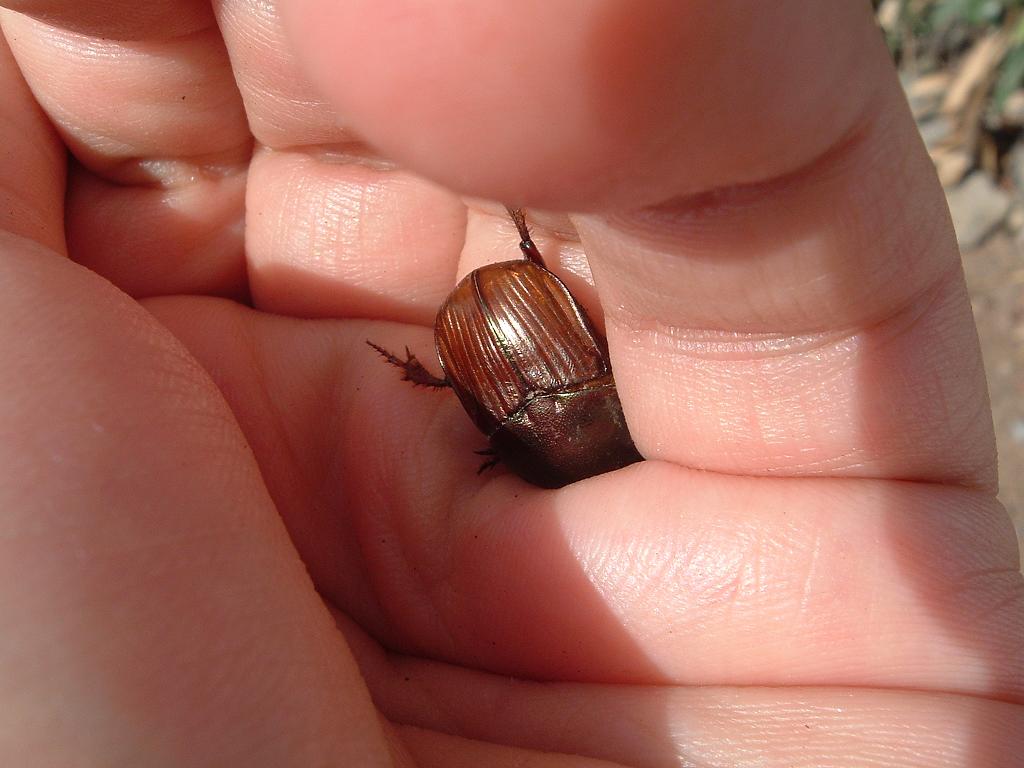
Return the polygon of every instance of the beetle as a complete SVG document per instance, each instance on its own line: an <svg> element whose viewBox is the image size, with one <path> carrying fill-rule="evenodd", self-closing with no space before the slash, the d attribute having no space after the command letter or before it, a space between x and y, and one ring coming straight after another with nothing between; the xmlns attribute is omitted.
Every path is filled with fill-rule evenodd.
<svg viewBox="0 0 1024 768"><path fill-rule="evenodd" d="M434 377L407 348L405 361L370 341L366 342L405 374L402 378L430 388L452 387L472 421L489 440L492 449L478 453L494 456L480 471L500 460L530 484L553 489L643 460L628 431L611 369L606 342L562 281L546 268L540 252L532 239L522 209L507 209L520 235L523 260L505 261L478 268L462 279L440 307L434 325L436 352L445 378Z"/></svg>

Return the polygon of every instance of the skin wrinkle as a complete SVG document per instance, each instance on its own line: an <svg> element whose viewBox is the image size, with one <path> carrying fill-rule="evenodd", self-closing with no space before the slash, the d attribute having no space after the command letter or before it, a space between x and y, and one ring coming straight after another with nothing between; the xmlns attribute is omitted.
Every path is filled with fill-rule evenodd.
<svg viewBox="0 0 1024 768"><path fill-rule="evenodd" d="M37 34L31 43L34 48L59 52L69 59L73 58L82 69L76 73L81 77L90 71L90 65L111 63L116 65L133 64L143 59L151 66L155 66L157 74L163 74L163 69L172 74L182 71L193 71L198 68L195 63L183 64L168 48L164 41L139 41L131 44L123 41L100 39L48 27L34 30ZM206 38L215 38L216 30L211 27L189 35L190 39L179 41L193 44L204 43ZM138 78L137 70L133 67L121 73L123 82L133 82ZM153 94L156 104L166 104L167 94ZM211 106L218 106L215 101Z"/></svg>
<svg viewBox="0 0 1024 768"><path fill-rule="evenodd" d="M856 165L871 165L881 159L881 146L878 134L886 134L886 128L877 120L878 111L869 102L853 127L818 155L810 157L801 165L781 173L774 177L751 183L717 188L688 197L650 207L647 222L654 224L658 223L657 214L668 214L681 223L718 219L722 213L734 214L758 207L766 200L795 193L843 178L849 167ZM862 157L867 151L875 149L878 159L868 162ZM623 222L629 227L628 217L612 218L612 222ZM822 275L813 275L814 279L820 279ZM873 202L871 197L864 198Z"/></svg>
<svg viewBox="0 0 1024 768"><path fill-rule="evenodd" d="M209 27L214 23L207 0L191 0L184 2L117 3L110 0L78 0L70 13L65 0L5 0L4 7L12 11L21 13L49 26L81 34L130 41L137 39L159 37L169 40L190 34L194 30Z"/></svg>
<svg viewBox="0 0 1024 768"><path fill-rule="evenodd" d="M816 534L814 541L802 581L800 591L798 602L800 614L807 614L812 592L812 587L816 582L818 578L818 566L821 555L822 545L821 536Z"/></svg>
<svg viewBox="0 0 1024 768"><path fill-rule="evenodd" d="M606 694L618 697L658 690L667 697L661 708L682 710L677 723L689 723L685 713L707 711L719 723L719 731L727 725L739 730L740 745L760 744L777 749L784 747L778 737L789 732L802 744L808 724L821 725L820 714L841 716L827 720L827 729L814 735L819 749L825 748L821 736L833 736L829 743L848 745L843 736L859 733L861 713L878 713L871 721L873 738L877 741L891 736L893 744L923 748L907 735L921 737L920 727L910 729L888 715L900 712L900 707L892 707L902 694L918 694L925 701L938 701L960 705L972 701L972 697L946 694L921 693L909 689L841 688L799 686L768 689L744 686L696 688L615 685L602 687ZM373 686L386 695L378 700L393 721L445 729L457 734L478 738L483 735L477 723L495 722L491 706L496 696L504 700L507 708L515 701L530 709L550 699L564 703L565 710L574 713L573 698L592 687L570 683L538 683L510 680L469 669L388 653L378 654L374 650L375 662L362 655L361 663ZM395 711L386 690L395 684L405 686L414 683L423 699L419 717ZM643 723L642 710L633 709L626 698L610 709L603 705L601 697L590 704L591 715L613 727L626 725L616 714L621 709L624 716L635 710ZM482 689L466 697L452 698L438 673L445 668L476 683ZM706 755L702 729L685 728L673 742ZM446 725L440 725L433 717L439 706L446 714ZM766 705L761 697L773 691L783 698ZM444 703L458 701L464 705L460 710ZM948 728L940 727L934 732L948 735ZM510 708L508 715L516 720L516 710ZM554 728L550 732L564 734L564 728ZM838 703L828 704L830 692ZM529 698L529 690L539 698ZM796 723L806 724L795 730ZM487 712L481 713L482 702Z"/></svg>
<svg viewBox="0 0 1024 768"><path fill-rule="evenodd" d="M0 179L0 206L3 210L5 218L17 223L17 232L12 226L11 230L12 234L24 234L44 232L49 223L52 213L41 206L37 205L34 200L26 200L23 189L18 188L13 180Z"/></svg>
<svg viewBox="0 0 1024 768"><path fill-rule="evenodd" d="M349 166L354 165L363 165L373 170L386 171L402 170L397 164L378 154L362 142L356 139L340 140L334 143L317 143L277 146L259 145L270 152L303 154L320 163Z"/></svg>
<svg viewBox="0 0 1024 768"><path fill-rule="evenodd" d="M644 337L651 337L653 346L659 346L659 341L666 340L670 349L683 356L701 359L741 361L759 360L772 356L793 356L840 344L882 329L891 330L890 338L911 333L922 318L930 319L935 316L933 308L946 289L963 275L960 265L957 261L944 273L939 274L933 282L889 313L865 325L855 325L823 332L794 333L788 332L749 332L720 330L715 328L683 327L663 323L653 318L639 318L621 306L607 317L606 322L613 324L623 333L629 333L632 344L641 344Z"/></svg>
<svg viewBox="0 0 1024 768"><path fill-rule="evenodd" d="M819 339L821 344L807 348L818 353L828 350L828 356L838 360L849 357L850 352L841 348L853 342L874 358L882 354L896 342L916 334L921 323L943 315L937 309L939 301L947 302L950 291L955 291L961 278L959 263L941 275L935 284L918 296L912 305L901 307L898 313L871 327L850 332L846 336L839 334L832 339ZM877 439L887 439L883 431L878 438L871 438L871 421L860 424L863 444L854 451L847 450L841 455L829 456L810 462L784 463L780 455L772 454L770 473L775 474L792 473L800 468L811 467L834 470L840 466L853 467L859 463L849 461L853 456L863 455L873 463L886 460L884 454L879 452ZM673 352L696 360L739 362L762 359L771 360L771 356L723 354L721 341L710 347L710 354L702 355L706 342L702 340L672 345ZM989 449L971 464L962 466L949 480L962 484L995 489L995 479L991 472L980 478L977 468L984 465ZM952 417L947 422L964 435L972 431L974 422L967 421L960 407L954 412L949 405L941 405L946 396L946 388L937 380L936 402ZM793 357L794 371L806 363L804 350L789 352L783 347L782 355ZM810 394L824 391L828 385L823 375L819 375ZM673 329L667 334L650 334L655 345L672 338ZM717 378L727 375L728 371L715 366L707 374ZM645 332L633 333L632 343L643 345ZM778 402L771 404L772 411L766 414L769 423L774 423ZM848 373L845 369L837 369L836 374L841 382ZM983 408L985 402L972 404L973 412ZM758 426L753 430L765 437L762 428ZM933 439L926 434L925 445ZM904 479L920 479L907 474ZM815 413L819 409L813 408L806 413ZM942 478L919 478L941 481ZM795 397L806 397L800 391ZM773 366L776 376L780 370ZM942 332L940 327L931 332Z"/></svg>
<svg viewBox="0 0 1024 768"><path fill-rule="evenodd" d="M393 589L386 588L384 579L393 580L394 563L389 562L387 568L370 568L370 574L379 574L380 578L370 578L366 581L386 613L391 616L396 624L402 624L400 612L409 610L409 605L415 605L417 617L411 623L422 622L443 633L446 639L441 644L451 648L458 648L458 629L450 626L448 618L457 614L441 609L446 599L451 601L453 581L440 572L432 576L419 567L415 558L411 557L405 543L407 539L390 518L374 522L374 527L366 526L357 533L358 548L364 561L372 563L381 560L373 554L382 537L386 538L390 552L397 554L401 571L412 576L401 580L416 585L416 595L404 595L400 603L394 600ZM431 415L422 435L423 440L430 441L433 433L441 431L448 432L448 414L443 406L429 409ZM393 497L394 491L385 479L369 486L377 498L380 510L394 508ZM407 467L412 478L422 477L424 471ZM450 501L444 508L455 508ZM449 536L452 532L440 529ZM387 466L390 459L380 465Z"/></svg>
<svg viewBox="0 0 1024 768"><path fill-rule="evenodd" d="M612 227L654 243L660 242L671 249L677 247L677 229L691 223L698 223L721 214L742 211L757 206L763 201L790 191L798 190L821 178L840 175L838 169L850 163L850 159L862 149L871 132L870 126L878 112L869 104L851 128L818 154L807 158L802 164L758 181L723 186L692 193L626 213L612 213L604 219Z"/></svg>
<svg viewBox="0 0 1024 768"><path fill-rule="evenodd" d="M193 45L204 42L205 37L218 39L216 25L212 24L174 38L130 41L96 37L40 23L33 45L55 49L69 58L74 58L87 67L97 63L129 64L143 57L149 59L152 64L156 64L158 72L165 68L170 72L176 72L183 67L174 51L181 44ZM125 82L135 78L135 73L130 70L125 75ZM193 63L183 68L190 70L195 69Z"/></svg>
<svg viewBox="0 0 1024 768"><path fill-rule="evenodd" d="M390 490L385 482L386 477L370 477L367 488L372 497L371 501L379 508L386 509L389 503L388 494ZM356 536L355 554L365 566L362 570L370 573L369 565L373 560L366 544L368 538L364 536ZM346 434L350 432L349 424L355 417L356 410L352 408L341 408L336 411L340 420L338 434ZM336 601L329 591L321 590L324 601L334 615L337 623L344 614L344 606ZM368 578L367 587L376 602L385 605L386 594L382 593L377 581ZM339 441L335 449L338 455L332 464L342 469L346 466L345 455L345 446ZM373 467L386 467L386 461L382 460L369 465ZM345 399L357 399L350 389ZM357 612L351 619L358 621L360 617ZM391 457L381 457L386 460Z"/></svg>
<svg viewBox="0 0 1024 768"><path fill-rule="evenodd" d="M124 127L103 129L111 118L109 112L97 111L96 103L76 97L71 108L45 92L68 90L66 82L58 88L46 87L46 71L42 59L53 68L52 53L59 52L57 65L67 70L68 76L93 81L97 65L108 82L108 86L131 95L144 86L137 82L142 68L155 69L165 88L153 96L152 110L196 110L196 101L186 97L196 92L195 82L199 82L202 108L209 114L229 112L228 106L239 99L233 80L219 99L216 91L229 83L216 79L211 62L224 47L214 25L172 41L124 41L106 40L50 27L7 12L2 17L5 31L24 29L26 41L14 49L35 90L43 90L41 97L52 119L89 169L113 183L175 187L188 182L190 176L235 172L247 165L252 149L248 134L232 143L214 149L204 148L190 155L180 151L161 156L160 147L153 145L153 152L138 153L140 148L152 139L140 134L132 141L126 140L130 134L138 134L140 129L124 132ZM182 87L186 101L174 96L167 89ZM180 45L187 45L190 54L185 60L178 58ZM185 130L198 131L198 126L189 124ZM117 73L106 72L114 62ZM203 45L208 38L213 47ZM187 75L188 83L178 82ZM107 155L100 162L97 155Z"/></svg>
<svg viewBox="0 0 1024 768"><path fill-rule="evenodd" d="M780 189L799 189L811 179L826 175L835 176L837 171L820 167L851 163L850 155L861 155L872 150L883 140L877 133L891 133L891 129L876 127L871 134L860 128L860 133L840 148L835 147L821 158L817 158L796 173L796 179L785 178L768 182L765 188L754 187L750 189L731 190L723 196L729 201L710 209L715 203L705 203L702 209L691 215L686 208L680 216L673 211L656 220L658 224L644 224L644 214L623 214L611 219L610 228L618 232L624 232L628 238L636 237L639 241L652 244L653 252L650 258L655 265L664 260L668 266L680 257L676 252L660 254L657 244L658 234L664 218L665 237L680 238L679 225L693 218L701 227L706 219L720 230L729 231L729 220L736 217L727 211L753 211L772 199L776 185ZM941 278L936 277L923 286L913 284L913 293L895 298L897 303L871 307L872 316L862 318L850 317L846 325L847 333L854 328L875 325L919 299L919 295L932 291ZM936 237L947 235L946 229L932 231L920 229L903 235L904 242L883 250L906 253L909 244L910 255L901 259L899 263L927 263L927 257L932 254ZM609 306L609 313L619 326L643 327L651 322L651 317L645 313L646 302L640 302L637 306L620 304ZM808 300L800 291L786 289L786 307L799 306ZM708 247L716 258L733 259L744 257L734 255L715 240ZM695 244L684 235L681 239L686 243L685 258L699 260L700 237ZM801 310L797 314L812 317L821 315L820 307L811 307L813 311ZM959 267L951 249L941 249L949 254L950 269ZM765 323L762 311L753 318L770 328L771 322ZM811 282L825 280L825 274L818 271ZM655 280L650 284L655 288L663 283ZM742 206L732 199L742 196ZM652 217L651 209L647 209L646 218ZM707 305L715 306L710 297ZM667 318L666 325L673 324ZM716 192L710 195L715 200ZM697 301L698 306L706 302Z"/></svg>
<svg viewBox="0 0 1024 768"><path fill-rule="evenodd" d="M290 457L292 466L303 468L303 463L300 459L301 449L295 446L290 438L290 431L286 426L288 418L281 410L271 392L266 378L258 375L255 379L264 410L270 417L270 421L277 446L281 449ZM248 324L239 324L236 341L244 341L244 347L251 362L251 368L255 371L262 371L265 367L262 362L262 354L258 347L258 343L251 333L252 326Z"/></svg>
<svg viewBox="0 0 1024 768"><path fill-rule="evenodd" d="M647 335L654 337L666 336L671 339L691 340L697 353L711 340L719 340L719 344L727 345L729 338L737 338L744 342L750 339L774 338L796 344L799 349L813 350L817 346L831 342L836 343L847 337L889 326L894 321L906 315L911 323L925 315L930 315L935 301L949 285L962 277L962 268L958 259L950 262L946 269L937 273L930 282L917 289L896 305L874 311L872 317L825 331L768 331L748 332L709 327L691 326L683 327L662 321L654 317L639 315L636 309L620 304L606 307L606 321L637 339ZM676 346L685 352L687 347L676 342ZM927 246L921 243L922 253ZM912 256L911 261L921 257Z"/></svg>
<svg viewBox="0 0 1024 768"><path fill-rule="evenodd" d="M88 168L81 166L84 171L114 186L160 190L173 190L187 188L201 180L216 180L247 174L252 154L252 143L247 141L237 147L212 156L203 156L192 159L181 155L163 158L154 156L125 158L105 168Z"/></svg>

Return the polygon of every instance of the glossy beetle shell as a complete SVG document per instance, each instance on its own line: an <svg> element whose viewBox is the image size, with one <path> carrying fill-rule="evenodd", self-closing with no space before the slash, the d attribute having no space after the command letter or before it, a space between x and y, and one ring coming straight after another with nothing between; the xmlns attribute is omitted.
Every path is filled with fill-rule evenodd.
<svg viewBox="0 0 1024 768"><path fill-rule="evenodd" d="M448 380L471 418L490 441L498 457L523 478L542 487L557 487L642 460L628 433L609 363L605 343L563 283L548 270L528 260L497 263L477 269L461 281L439 310L434 327L437 353Z"/></svg>

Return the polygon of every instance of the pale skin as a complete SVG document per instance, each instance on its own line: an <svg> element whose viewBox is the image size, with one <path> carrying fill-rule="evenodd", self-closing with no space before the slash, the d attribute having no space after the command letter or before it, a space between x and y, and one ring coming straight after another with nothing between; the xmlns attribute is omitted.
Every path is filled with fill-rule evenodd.
<svg viewBox="0 0 1024 768"><path fill-rule="evenodd" d="M993 441L978 346L945 204L866 3L661 1L255 0L0 0L6 47L0 56L0 713L0 764L94 766L1012 766L1024 749L1024 596L1014 533L997 499ZM516 257L518 240L499 203L525 206L540 250L605 327L625 412L645 463L552 492L532 488L501 469L477 477L479 437L450 392L414 389L363 343L367 338L430 363L432 315L458 276L484 261Z"/></svg>

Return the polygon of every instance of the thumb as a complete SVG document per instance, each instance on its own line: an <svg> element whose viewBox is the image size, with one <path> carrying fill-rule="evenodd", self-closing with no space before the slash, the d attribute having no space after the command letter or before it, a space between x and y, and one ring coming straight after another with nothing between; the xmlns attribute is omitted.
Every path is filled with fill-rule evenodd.
<svg viewBox="0 0 1024 768"><path fill-rule="evenodd" d="M742 0L691 1L571 0L447 0L425 3L408 0L287 0L282 8L296 47L310 74L346 124L387 155L461 192L540 207L574 210L639 206L698 191L773 178L806 164L852 130L877 86L884 57L864 57L864 50L881 43L867 3L749 2Z"/></svg>

